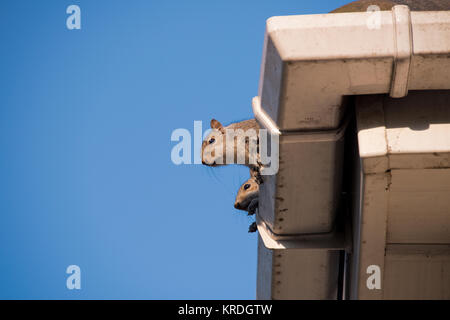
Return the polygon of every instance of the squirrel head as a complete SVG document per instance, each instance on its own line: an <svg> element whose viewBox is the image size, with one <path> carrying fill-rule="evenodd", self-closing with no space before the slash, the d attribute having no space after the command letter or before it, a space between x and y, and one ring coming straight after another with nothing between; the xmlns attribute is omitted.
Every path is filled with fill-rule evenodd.
<svg viewBox="0 0 450 320"><path fill-rule="evenodd" d="M210 123L212 131L205 138L202 143L202 148L201 152L202 164L209 166L216 166L225 164L225 157L226 153L225 144L225 133L226 133L225 129L220 122L213 118Z"/></svg>
<svg viewBox="0 0 450 320"><path fill-rule="evenodd" d="M259 186L260 184L257 177L251 177L240 187L237 195L236 198L234 206L236 209L243 210L247 211L248 207L253 200L258 198L259 194Z"/></svg>
<svg viewBox="0 0 450 320"><path fill-rule="evenodd" d="M216 119L212 119L210 124L212 130L202 142L202 148L201 152L202 164L209 166L216 166L234 163L243 164L249 166L258 164L258 132L255 126L256 121L252 120L248 120L240 122L233 123L225 127Z"/></svg>

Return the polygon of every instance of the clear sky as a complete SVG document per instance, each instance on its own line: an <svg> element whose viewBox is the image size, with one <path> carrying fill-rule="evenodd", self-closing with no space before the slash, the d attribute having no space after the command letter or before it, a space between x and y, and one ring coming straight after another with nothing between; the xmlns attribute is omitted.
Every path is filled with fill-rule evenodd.
<svg viewBox="0 0 450 320"><path fill-rule="evenodd" d="M172 131L183 127L193 132L194 120L201 120L206 130L212 117L226 124L252 117L251 99L257 92L265 25L267 17L279 15L325 13L348 2L340 0L254 1L129 1L1 0L0 5L0 211L0 299L254 299L256 288L256 234L246 233L252 218L232 207L238 187L248 178L248 169L236 166L210 168L200 165L173 165L170 155L175 142L170 141ZM67 290L66 285L66 268L73 263L81 268L81 290ZM81 30L68 30L66 7L76 3L81 9Z"/></svg>

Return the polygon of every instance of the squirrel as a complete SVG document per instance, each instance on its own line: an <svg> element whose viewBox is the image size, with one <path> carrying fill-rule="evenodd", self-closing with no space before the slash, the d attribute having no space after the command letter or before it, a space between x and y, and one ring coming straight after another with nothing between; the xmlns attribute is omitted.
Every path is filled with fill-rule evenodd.
<svg viewBox="0 0 450 320"><path fill-rule="evenodd" d="M392 7L396 5L408 5L411 11L443 11L450 10L450 0L357 0L359 1L354 1L338 8L329 13L361 12L366 11L369 6L373 5L377 5L381 11L386 10L391 10Z"/></svg>
<svg viewBox="0 0 450 320"><path fill-rule="evenodd" d="M233 155L233 163L238 163L239 159L243 160L243 163L239 163L249 167L251 177L260 177L259 145L258 135L260 127L256 120L253 119L236 122L224 127L218 120L212 119L210 124L213 131L203 140L201 151L202 165L213 166L227 165L226 153ZM231 146L227 146L227 134L233 134L234 138L229 136L234 142ZM245 147L241 148L237 142L239 138L244 140Z"/></svg>
<svg viewBox="0 0 450 320"><path fill-rule="evenodd" d="M241 186L238 191L235 202L234 207L239 210L243 210L248 212L248 215L254 215L258 206L259 188L260 182L257 177L251 177L245 182Z"/></svg>
<svg viewBox="0 0 450 320"><path fill-rule="evenodd" d="M259 200L259 187L261 180L257 177L252 177L242 184L242 185L239 189L235 202L234 207L239 210L243 210L248 212L248 215L252 215L255 214L258 208ZM257 226L254 221L249 227L248 233L252 233L257 230Z"/></svg>
<svg viewBox="0 0 450 320"><path fill-rule="evenodd" d="M260 172L261 165L259 159L259 144L258 135L260 127L255 119L246 120L239 122L233 123L225 127L216 119L212 119L210 124L213 131L203 140L201 152L202 164L212 167L222 165L226 165L226 157L227 153L233 155L233 163L243 159L245 163L240 163L249 167L250 173L250 178L239 188L234 207L237 209L247 211L249 216L255 214L258 204L259 186L262 182L262 178ZM249 227L248 232L252 233L257 231L257 226L255 221ZM227 137L233 139L234 143L230 146L227 146ZM237 142L239 138L244 140L244 147L240 146ZM233 137L228 137L227 134L233 134Z"/></svg>

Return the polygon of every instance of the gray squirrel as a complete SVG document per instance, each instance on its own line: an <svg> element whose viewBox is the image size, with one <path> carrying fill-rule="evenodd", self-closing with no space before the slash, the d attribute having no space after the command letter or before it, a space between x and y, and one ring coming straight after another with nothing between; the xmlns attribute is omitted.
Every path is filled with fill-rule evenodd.
<svg viewBox="0 0 450 320"><path fill-rule="evenodd" d="M256 120L253 119L236 122L224 127L218 120L212 119L210 124L212 131L203 141L201 151L202 164L213 167L228 164L226 154L231 155L233 159L232 163L243 164L250 168L250 176L259 176L260 174L259 142L258 135L260 127ZM231 144L227 144L228 139L234 142ZM239 140L245 144L239 146ZM242 162L238 163L240 159Z"/></svg>
<svg viewBox="0 0 450 320"><path fill-rule="evenodd" d="M259 188L260 182L257 177L250 177L247 181L242 184L238 191L235 202L234 207L239 210L243 210L248 212L248 215L254 215L258 206L259 192Z"/></svg>
<svg viewBox="0 0 450 320"><path fill-rule="evenodd" d="M258 204L259 186L262 182L262 178L260 173L259 142L258 135L260 127L255 119L245 120L240 122L236 122L224 127L218 120L212 119L210 124L213 131L206 137L202 143L201 156L203 165L214 167L228 164L226 155L232 155L232 163L236 163L246 165L250 171L250 177L239 189L235 203L235 208L241 210L247 211L249 215L255 214ZM258 229L254 221L249 227L249 232L254 232ZM245 144L239 145L238 139ZM233 144L227 144L227 141L233 141Z"/></svg>
<svg viewBox="0 0 450 320"><path fill-rule="evenodd" d="M259 199L259 188L261 181L256 177L250 177L247 181L242 184L238 191L236 198L234 207L239 210L243 210L248 212L248 215L254 215L258 209ZM255 232L257 229L256 223L254 221L250 226L248 232Z"/></svg>

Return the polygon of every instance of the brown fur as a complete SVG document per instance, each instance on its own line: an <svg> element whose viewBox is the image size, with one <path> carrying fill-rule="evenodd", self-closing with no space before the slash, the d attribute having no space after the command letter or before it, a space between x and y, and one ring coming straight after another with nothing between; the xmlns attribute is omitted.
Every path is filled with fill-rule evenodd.
<svg viewBox="0 0 450 320"><path fill-rule="evenodd" d="M240 130L244 131L244 135L248 130L254 130L257 135L260 128L256 120L254 119L246 120L239 122L233 123L225 127L218 121L212 118L211 123L211 128L215 130L215 132L209 135L202 143L202 164L210 166L215 166L224 165L226 161L226 130L230 129L233 130ZM219 156L217 160L221 160L222 163L219 163L220 161L215 162L207 161L208 159L204 156L206 148L210 145L209 140L212 136L216 139L215 143L219 143L220 136L222 139L222 157ZM250 172L251 176L255 176L259 174L259 165L250 164L250 156L249 145L248 140L246 140L245 147L245 164L250 168ZM234 137L234 163L237 163L238 154L237 137ZM210 154L214 157L214 151Z"/></svg>
<svg viewBox="0 0 450 320"><path fill-rule="evenodd" d="M259 194L259 189L260 181L256 177L252 177L242 184L238 191L235 202L235 208L241 210L247 211L251 214L254 214L257 207ZM244 187L249 186L248 189Z"/></svg>

